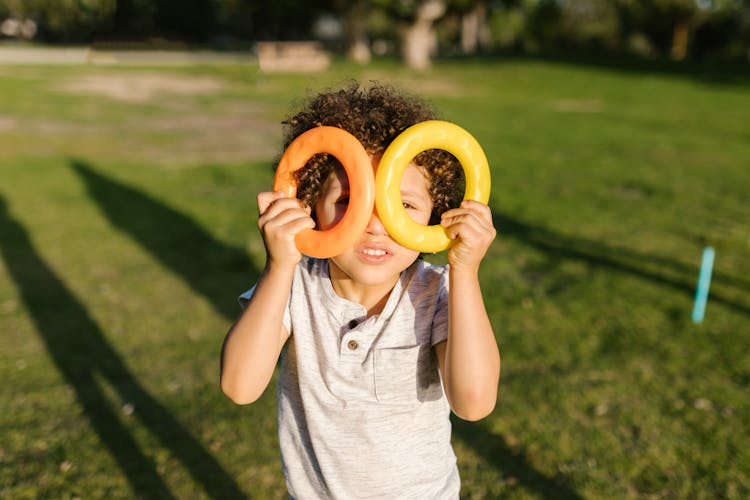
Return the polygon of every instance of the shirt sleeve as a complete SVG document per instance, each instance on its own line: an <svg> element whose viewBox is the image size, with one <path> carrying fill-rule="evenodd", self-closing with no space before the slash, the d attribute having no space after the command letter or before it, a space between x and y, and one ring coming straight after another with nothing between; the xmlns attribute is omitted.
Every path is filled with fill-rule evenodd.
<svg viewBox="0 0 750 500"><path fill-rule="evenodd" d="M253 285L250 289L243 293L238 297L238 301L243 311L247 306L255 291L256 285ZM286 328L287 332L291 332L291 317L290 310L291 296L292 294L290 292L290 297L286 307L284 311L283 320L283 326Z"/></svg>
<svg viewBox="0 0 750 500"><path fill-rule="evenodd" d="M446 265L443 271L436 280L437 291L437 295L435 311L433 318L432 326L431 343L433 346L443 341L447 340L448 335L449 289L448 269Z"/></svg>
<svg viewBox="0 0 750 500"><path fill-rule="evenodd" d="M255 290L255 285L253 285L250 289L243 293L238 297L238 300L239 304L243 310L246 308Z"/></svg>

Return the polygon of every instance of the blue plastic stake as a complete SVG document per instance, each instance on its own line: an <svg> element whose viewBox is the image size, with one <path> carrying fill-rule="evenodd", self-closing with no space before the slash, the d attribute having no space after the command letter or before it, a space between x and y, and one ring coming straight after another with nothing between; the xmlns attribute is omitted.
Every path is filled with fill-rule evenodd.
<svg viewBox="0 0 750 500"><path fill-rule="evenodd" d="M715 253L713 247L705 247L703 251L701 264L692 315L692 319L694 323L701 323L704 317L706 305L708 297L712 271Z"/></svg>

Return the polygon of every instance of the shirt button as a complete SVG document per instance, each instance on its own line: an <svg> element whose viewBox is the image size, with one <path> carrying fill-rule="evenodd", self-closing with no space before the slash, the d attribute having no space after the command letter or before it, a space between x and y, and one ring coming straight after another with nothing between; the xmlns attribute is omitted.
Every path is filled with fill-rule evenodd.
<svg viewBox="0 0 750 500"><path fill-rule="evenodd" d="M353 329L358 325L358 321L355 319L349 321L348 324L349 329Z"/></svg>
<svg viewBox="0 0 750 500"><path fill-rule="evenodd" d="M358 347L358 342L354 340L350 340L349 342L348 340L347 347L351 350L356 350Z"/></svg>

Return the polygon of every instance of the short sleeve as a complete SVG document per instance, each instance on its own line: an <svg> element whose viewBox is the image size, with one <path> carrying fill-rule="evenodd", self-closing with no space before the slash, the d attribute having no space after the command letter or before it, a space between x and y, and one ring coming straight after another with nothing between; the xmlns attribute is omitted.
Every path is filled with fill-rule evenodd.
<svg viewBox="0 0 750 500"><path fill-rule="evenodd" d="M435 345L448 339L448 335L449 289L449 282L447 269L447 265L438 281L438 286L437 301L433 318L431 338L431 345Z"/></svg>
<svg viewBox="0 0 750 500"><path fill-rule="evenodd" d="M250 289L243 293L238 297L238 301L242 309L244 310L247 306L253 294L255 289L255 285L254 285Z"/></svg>
<svg viewBox="0 0 750 500"><path fill-rule="evenodd" d="M243 311L247 306L254 293L256 287L255 285L238 297L238 301ZM291 318L290 311L289 302L288 302L284 312L283 319L283 325L289 333L291 330ZM290 301L291 299L291 293L290 295Z"/></svg>

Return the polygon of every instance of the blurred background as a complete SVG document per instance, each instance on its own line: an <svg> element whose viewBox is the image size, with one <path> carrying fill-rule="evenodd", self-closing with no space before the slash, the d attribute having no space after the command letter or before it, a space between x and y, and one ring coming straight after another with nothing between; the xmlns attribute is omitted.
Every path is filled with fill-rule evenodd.
<svg viewBox="0 0 750 500"><path fill-rule="evenodd" d="M272 2L252 0L4 0L0 4L0 34L7 40L33 41L48 44L93 44L98 47L131 47L173 49L188 47L207 47L220 50L253 49L258 41L301 40L318 39L327 49L360 62L368 62L372 56L400 55L411 67L425 67L431 55L456 56L506 53L571 53L626 54L649 58L750 60L750 3L746 0L355 0L280 0Z"/></svg>
<svg viewBox="0 0 750 500"><path fill-rule="evenodd" d="M441 118L455 122L477 137L492 168L491 208L499 236L482 264L481 278L485 301L502 353L503 368L496 411L478 423L452 420L464 499L750 498L750 99L750 3L740 0L299 1L193 0L0 0L0 381L0 498L285 498L276 433L274 388L253 405L238 408L220 393L217 367L223 336L240 311L236 297L256 280L266 257L257 230L256 192L269 189L281 147L282 121L310 95L351 81L387 83L428 100ZM692 317L703 251L715 249L708 302L701 318ZM444 253L426 257L443 263Z"/></svg>

